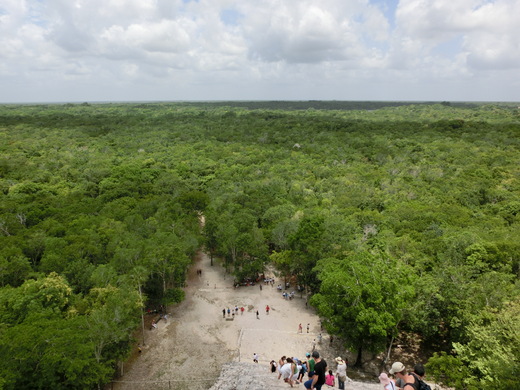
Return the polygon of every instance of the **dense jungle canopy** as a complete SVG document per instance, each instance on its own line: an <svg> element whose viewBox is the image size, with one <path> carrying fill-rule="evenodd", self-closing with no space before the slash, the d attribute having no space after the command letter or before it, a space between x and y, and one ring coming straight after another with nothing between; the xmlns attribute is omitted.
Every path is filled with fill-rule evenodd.
<svg viewBox="0 0 520 390"><path fill-rule="evenodd" d="M432 352L427 368L437 381L458 389L505 389L517 386L520 373L520 111L515 104L343 102L213 102L195 103L0 105L0 389L89 389L109 382L117 362L129 355L142 310L182 301L185 276L193 254L202 245L239 280L260 274L268 263L274 264L284 277L293 277L312 294L311 303L322 317L326 329L357 351L385 352L401 334L411 334ZM205 217L204 230L199 225L200 215Z"/></svg>

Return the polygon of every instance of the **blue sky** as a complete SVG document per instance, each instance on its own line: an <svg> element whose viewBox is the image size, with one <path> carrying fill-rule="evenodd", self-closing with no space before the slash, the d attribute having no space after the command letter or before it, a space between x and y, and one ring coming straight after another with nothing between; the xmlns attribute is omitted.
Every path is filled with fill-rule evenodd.
<svg viewBox="0 0 520 390"><path fill-rule="evenodd" d="M520 1L511 0L160 0L1 0L0 9L0 103L39 102L198 100L395 100L438 101L520 101Z"/></svg>

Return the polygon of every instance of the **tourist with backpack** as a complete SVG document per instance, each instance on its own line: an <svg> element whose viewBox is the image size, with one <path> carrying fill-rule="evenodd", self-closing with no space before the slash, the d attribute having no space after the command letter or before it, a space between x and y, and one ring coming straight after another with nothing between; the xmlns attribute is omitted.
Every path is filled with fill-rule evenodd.
<svg viewBox="0 0 520 390"><path fill-rule="evenodd" d="M404 383L401 388L404 390L431 390L431 387L422 380L422 376L424 375L424 367L420 364L416 365L414 369L418 371L423 375L419 376L416 372L406 374L406 369L403 363L399 362L394 362L389 372L397 378L401 380L401 383Z"/></svg>

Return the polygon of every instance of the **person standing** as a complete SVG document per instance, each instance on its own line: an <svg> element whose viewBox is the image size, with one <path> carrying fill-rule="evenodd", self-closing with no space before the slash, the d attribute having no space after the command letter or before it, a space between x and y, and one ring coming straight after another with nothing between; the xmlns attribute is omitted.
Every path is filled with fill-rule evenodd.
<svg viewBox="0 0 520 390"><path fill-rule="evenodd" d="M306 328L307 332L308 334L310 329L310 324L308 323Z"/></svg>
<svg viewBox="0 0 520 390"><path fill-rule="evenodd" d="M340 390L344 390L345 388L345 383L347 380L347 365L345 361L340 357L336 357L335 360L337 364L336 376L338 380L338 385Z"/></svg>
<svg viewBox="0 0 520 390"><path fill-rule="evenodd" d="M298 329L298 333L302 333L302 328L303 330L302 325L300 322Z"/></svg>
<svg viewBox="0 0 520 390"><path fill-rule="evenodd" d="M225 317L225 311L226 313L225 309L222 310L223 316L224 319Z"/></svg>
<svg viewBox="0 0 520 390"><path fill-rule="evenodd" d="M256 314L256 318L259 319L260 319L259 315L259 311L257 309Z"/></svg>
<svg viewBox="0 0 520 390"><path fill-rule="evenodd" d="M266 315L269 315L270 308L269 305L266 305L265 311L266 309Z"/></svg>

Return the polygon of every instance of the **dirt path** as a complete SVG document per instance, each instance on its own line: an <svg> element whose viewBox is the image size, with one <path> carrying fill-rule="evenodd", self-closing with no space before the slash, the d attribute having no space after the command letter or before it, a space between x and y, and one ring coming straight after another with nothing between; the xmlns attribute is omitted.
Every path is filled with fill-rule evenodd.
<svg viewBox="0 0 520 390"><path fill-rule="evenodd" d="M282 281L276 280L274 286L254 286L233 288L232 279L218 264L211 266L209 257L200 251L189 271L185 301L169 309L169 320L159 321L157 330L145 330L145 344L142 349L142 353L124 367L124 375L110 387L117 390L130 389L177 389L208 390L219 376L223 364L231 361L252 362L253 353L259 353L259 364L268 366L271 359L278 360L281 355L302 357L312 349L313 340L318 338L320 331L319 319L311 308L306 307L306 300L298 295L292 300L283 299L276 287ZM337 354L330 349L328 336L324 334L322 344L316 347L331 364ZM223 318L222 310L236 306L245 308L245 313ZM303 333L298 333L298 326L301 322ZM268 316L265 310L267 304L271 309ZM197 269L202 271L201 275L197 275ZM309 334L305 329L310 324ZM260 313L257 319L256 310Z"/></svg>

